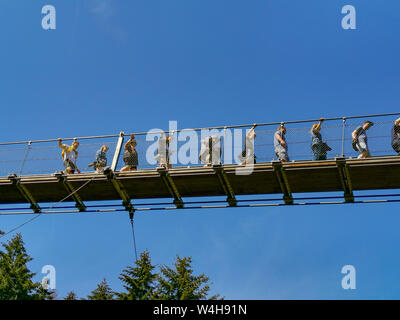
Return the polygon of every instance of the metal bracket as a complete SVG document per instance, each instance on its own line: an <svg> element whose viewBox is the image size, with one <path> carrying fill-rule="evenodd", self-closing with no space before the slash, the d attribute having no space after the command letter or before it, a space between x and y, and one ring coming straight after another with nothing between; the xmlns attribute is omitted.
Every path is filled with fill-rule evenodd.
<svg viewBox="0 0 400 320"><path fill-rule="evenodd" d="M164 167L160 167L156 169L169 192L174 199L173 203L175 204L176 208L181 209L184 207L184 204L179 192L173 180L169 174L167 169Z"/></svg>
<svg viewBox="0 0 400 320"><path fill-rule="evenodd" d="M36 213L41 213L41 209L40 207L28 189L25 185L21 184L20 179L21 178L16 176L18 175L13 174L8 176L8 179L13 183L11 184L15 185L21 194L30 204L30 208Z"/></svg>
<svg viewBox="0 0 400 320"><path fill-rule="evenodd" d="M79 212L83 212L86 211L86 206L80 197L77 192L75 192L74 188L70 182L68 181L66 176L60 173L55 173L54 175L58 180L60 182L63 184L68 193L70 193L76 204L75 205Z"/></svg>
<svg viewBox="0 0 400 320"><path fill-rule="evenodd" d="M222 166L223 165L213 165L213 168L224 191L227 196L227 201L229 205L229 206L233 207L237 206L237 200L234 193L233 189L230 183Z"/></svg>
<svg viewBox="0 0 400 320"><path fill-rule="evenodd" d="M273 169L277 178L283 194L283 199L286 205L292 205L293 203L293 198L291 193L290 186L288 182L287 177L281 162L279 161L272 161L272 163Z"/></svg>
<svg viewBox="0 0 400 320"><path fill-rule="evenodd" d="M349 203L354 202L354 198L351 180L350 174L346 162L345 158L340 157L340 158L335 158L338 169L341 182L344 192L344 194L345 202Z"/></svg>
<svg viewBox="0 0 400 320"><path fill-rule="evenodd" d="M122 183L118 180L116 178L115 174L111 168L107 168L103 171L109 181L111 182L115 190L121 198L123 206L125 207L126 211L128 211L133 220L133 214L135 210L131 202L131 199Z"/></svg>

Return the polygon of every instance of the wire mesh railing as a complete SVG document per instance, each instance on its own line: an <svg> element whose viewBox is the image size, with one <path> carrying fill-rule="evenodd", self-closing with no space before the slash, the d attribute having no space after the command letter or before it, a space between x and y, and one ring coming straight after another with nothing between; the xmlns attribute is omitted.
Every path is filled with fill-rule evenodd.
<svg viewBox="0 0 400 320"><path fill-rule="evenodd" d="M201 166L207 165L207 161L211 162L209 156L205 162L201 155L210 135L215 138L210 146L205 152L211 154L209 150L218 151L212 152L213 164L216 160L222 164L240 164L243 160L243 152L246 142L246 134L254 125L244 125L177 130L177 123L173 123L174 130L163 131L158 129L134 134L135 146L137 157L136 169L147 169L154 168L160 165L160 155L163 147L168 149L169 164L173 167ZM358 157L360 152L353 149L353 140L352 133L367 120L375 124L366 131L368 149L370 156L383 156L398 155L392 146L392 132L395 121L400 117L400 113L330 118L324 120L319 131L321 141L330 148L323 151L327 159L333 159L337 157ZM65 170L58 139L0 143L0 176L6 176L10 174L25 175L51 174L58 171ZM257 163L278 160L274 144L274 137L279 126L284 125L286 131L285 138L287 146L287 152L290 161L315 160L315 149L312 144L312 125L318 123L319 119L308 120L266 123L258 123L255 129L254 148ZM107 160L107 166L114 165L114 170L121 170L126 164L124 160L125 147L130 138L131 134L121 134L90 137L71 138L63 139L62 143L69 145L75 140L80 142L76 164L81 172L91 172L95 168L87 166L94 161L96 153L103 145L107 145L109 149L105 156ZM159 143L168 135L172 137L168 145Z"/></svg>

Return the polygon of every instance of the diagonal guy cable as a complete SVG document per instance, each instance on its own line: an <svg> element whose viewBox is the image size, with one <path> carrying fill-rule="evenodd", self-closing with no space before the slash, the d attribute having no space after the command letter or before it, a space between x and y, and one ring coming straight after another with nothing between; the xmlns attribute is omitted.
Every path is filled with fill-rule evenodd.
<svg viewBox="0 0 400 320"><path fill-rule="evenodd" d="M39 217L40 216L44 213L48 212L50 210L55 208L56 206L64 201L80 190L96 178L96 175L89 180L87 181L81 186L59 201L51 206L50 205L49 209L44 212L39 213L33 217L29 219L23 223L17 226L5 233L0 236L0 239L10 234Z"/></svg>

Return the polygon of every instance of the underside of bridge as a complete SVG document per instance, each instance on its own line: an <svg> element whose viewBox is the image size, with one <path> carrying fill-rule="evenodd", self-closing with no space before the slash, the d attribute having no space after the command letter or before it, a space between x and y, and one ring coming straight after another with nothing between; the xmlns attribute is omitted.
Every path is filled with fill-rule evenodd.
<svg viewBox="0 0 400 320"><path fill-rule="evenodd" d="M66 201L74 201L77 208L81 211L86 211L85 201L122 200L123 205L128 211L132 210L131 200L138 199L163 198L171 198L176 208L183 208L185 204L181 198L225 196L229 206L237 206L236 196L242 195L281 194L284 204L293 204L293 193L316 193L338 191L342 191L345 202L354 202L353 191L360 190L395 189L400 187L400 157L382 157L365 159L351 159L339 158L323 161L301 161L284 163L278 162L255 163L253 169L243 166L231 165L208 167L183 167L168 169L147 169L128 172L113 172L109 170L103 174L93 173L86 173L71 175L60 175L62 174L22 176L11 175L7 177L0 178L0 204L9 204L28 203L34 212L41 212L40 203L57 202L70 195Z"/></svg>

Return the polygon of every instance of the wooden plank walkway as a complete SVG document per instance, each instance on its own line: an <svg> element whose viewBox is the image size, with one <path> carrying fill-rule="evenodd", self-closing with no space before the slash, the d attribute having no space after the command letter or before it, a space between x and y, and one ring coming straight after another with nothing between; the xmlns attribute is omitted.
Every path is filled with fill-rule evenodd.
<svg viewBox="0 0 400 320"><path fill-rule="evenodd" d="M368 190L400 188L400 157L383 157L361 160L340 158L324 161L302 161L285 163L275 162L261 163L254 165L253 173L248 175L236 173L247 169L236 165L225 165L218 167L187 167L174 168L167 171L158 171L154 169L146 169L133 172L115 172L110 175L91 173L85 173L65 176L49 175L39 175L15 177L0 177L0 204L6 204L29 203L34 207L40 203L57 202L64 198L90 180L88 184L74 194L74 198L67 199L81 205L86 201L125 200L127 197L131 199L172 198L179 202L182 198L194 197L226 196L231 200L237 195L283 194L285 203L290 204L293 193L297 193L343 191L347 202L351 202L353 190Z"/></svg>

